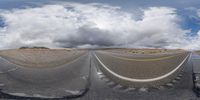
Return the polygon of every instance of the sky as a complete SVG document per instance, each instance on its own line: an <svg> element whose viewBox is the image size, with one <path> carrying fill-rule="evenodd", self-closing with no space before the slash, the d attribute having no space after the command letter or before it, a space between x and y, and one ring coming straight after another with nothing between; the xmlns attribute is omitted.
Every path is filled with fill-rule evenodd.
<svg viewBox="0 0 200 100"><path fill-rule="evenodd" d="M196 50L200 49L200 9L198 0L0 0L0 49L18 48L22 46L43 46L53 48L71 47L76 48L93 48L110 47L139 48L159 48L176 49L178 48L183 49Z"/></svg>

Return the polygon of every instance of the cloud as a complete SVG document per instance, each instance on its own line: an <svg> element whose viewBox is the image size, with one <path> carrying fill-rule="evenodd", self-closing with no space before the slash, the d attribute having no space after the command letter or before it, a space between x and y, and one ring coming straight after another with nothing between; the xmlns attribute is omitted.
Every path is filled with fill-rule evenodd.
<svg viewBox="0 0 200 100"><path fill-rule="evenodd" d="M197 11L197 16L200 17L200 9L197 9L196 13Z"/></svg>
<svg viewBox="0 0 200 100"><path fill-rule="evenodd" d="M65 4L44 5L40 7L21 9L1 10L0 15L3 18L5 25L4 27L0 28L0 34L5 34L4 38L0 40L1 48L14 48L27 45L36 46L61 47L79 47L83 48L96 47L139 47L162 48L187 48L190 46L185 46L191 43L186 34L190 32L189 30L185 30L180 27L179 22L181 21L174 8L166 7L151 7L142 10L143 14L140 19L134 19L136 14L129 13L124 11L119 7L112 6L104 4L94 3L87 4L73 3L63 3Z"/></svg>
<svg viewBox="0 0 200 100"><path fill-rule="evenodd" d="M187 48L199 50L200 48L200 44L199 46L200 42L200 30L198 30L198 31L194 37L190 37L190 41L188 41L188 45L189 44L187 47ZM200 18L200 9L196 9L198 8L192 10L196 13L193 14L194 17L195 15L195 18L196 24L200 24L199 22Z"/></svg>

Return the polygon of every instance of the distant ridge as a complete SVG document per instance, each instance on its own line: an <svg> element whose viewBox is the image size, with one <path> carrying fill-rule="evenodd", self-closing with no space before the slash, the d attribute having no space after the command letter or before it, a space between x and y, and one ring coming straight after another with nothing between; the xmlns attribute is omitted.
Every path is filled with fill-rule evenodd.
<svg viewBox="0 0 200 100"><path fill-rule="evenodd" d="M21 49L50 49L46 47L35 47L37 46L31 47L25 46L23 47L18 48Z"/></svg>

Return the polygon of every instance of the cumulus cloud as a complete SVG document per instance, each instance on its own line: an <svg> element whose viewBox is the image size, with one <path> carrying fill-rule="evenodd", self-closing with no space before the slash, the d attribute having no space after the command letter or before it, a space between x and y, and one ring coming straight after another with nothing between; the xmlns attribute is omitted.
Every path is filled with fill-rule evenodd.
<svg viewBox="0 0 200 100"><path fill-rule="evenodd" d="M200 9L197 9L197 16L200 17Z"/></svg>
<svg viewBox="0 0 200 100"><path fill-rule="evenodd" d="M200 30L199 30L194 37L190 37L190 39L191 41L187 42L190 44L186 47L188 48L193 49L198 49L199 51L200 47L200 44L199 46L200 42ZM200 24L198 21L200 20L200 9L195 8L195 9L192 10L197 13L193 15L195 16L195 18L197 22L195 23Z"/></svg>
<svg viewBox="0 0 200 100"><path fill-rule="evenodd" d="M0 40L1 48L12 48L29 45L34 46L62 47L79 47L83 48L98 47L139 47L162 48L186 48L191 47L186 45L192 43L185 34L191 31L185 30L180 27L179 22L181 21L179 17L176 13L176 9L168 7L152 7L142 10L143 14L140 19L134 19L135 15L131 13L123 11L120 7L116 7L108 5L95 3L86 4L72 3L66 3L61 5L60 4L50 5L44 5L40 7L21 9L1 10L0 15L3 19L5 26L0 28L0 34L6 35Z"/></svg>

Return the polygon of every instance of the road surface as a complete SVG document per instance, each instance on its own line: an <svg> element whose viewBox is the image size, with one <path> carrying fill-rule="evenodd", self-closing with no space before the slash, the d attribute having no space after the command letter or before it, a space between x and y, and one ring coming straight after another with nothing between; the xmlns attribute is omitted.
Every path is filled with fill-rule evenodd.
<svg viewBox="0 0 200 100"><path fill-rule="evenodd" d="M183 73L180 75L178 77L174 83L173 82L171 87L171 84L169 87L167 84L158 88L146 88L146 92L145 89L141 88L136 89L127 87L126 86L122 86L119 84L115 82L104 74L105 73L102 73L98 66L97 62L95 60L94 55L91 64L91 85L89 91L83 97L75 99L76 100L133 100L133 98L136 100L200 100L194 93L192 89L193 88L192 77L192 63L189 57L189 61L185 66Z"/></svg>
<svg viewBox="0 0 200 100"><path fill-rule="evenodd" d="M76 51L77 52L71 51L65 51L55 50L51 51L47 50L38 50L34 51L30 50L23 50L17 51L13 50L9 50L2 53L0 54L4 55L0 58L0 84L1 92L12 95L16 96L29 97L33 97L56 98L68 97L72 96L81 95L86 91L87 91L89 82L88 81L89 74L90 58L88 52ZM57 57L56 54L61 58L61 62L57 63L53 60L58 60L54 58ZM62 62L65 61L65 63ZM73 54L70 53L72 52ZM26 62L23 61L28 61ZM48 64L50 63L51 65Z"/></svg>
<svg viewBox="0 0 200 100"><path fill-rule="evenodd" d="M22 67L17 66L5 61L5 59L1 58L0 65L1 65L0 84L0 88L2 89L0 93L1 98L8 99L21 99L25 96L31 96L38 97L34 99L39 99L43 100L44 97L53 98L59 98L64 96L71 100L132 100L133 98L137 100L200 100L196 96L192 89L193 88L192 75L192 63L189 57L189 61L184 64L183 69L172 82L167 83L158 87L152 87L142 88L144 87L139 88L129 87L125 85L122 85L118 82L107 76L107 74L101 70L101 67L97 61L95 55L95 51L90 51L84 53L77 58L77 60L75 56L75 60L68 62L61 67L56 67L50 66L52 67L37 66L37 68L32 68L32 66ZM75 94L79 94L82 89L86 90L83 95L75 96ZM68 96L74 94L72 97L66 97ZM88 82L90 84L83 84ZM84 75L86 77L80 77ZM149 78L146 75L145 78ZM32 97L28 99L33 99ZM66 98L62 99L66 100Z"/></svg>
<svg viewBox="0 0 200 100"><path fill-rule="evenodd" d="M176 53L169 55L158 55L160 56L154 55L157 57L149 57L147 58L142 55L144 57L134 58L133 59L134 55L131 57L124 57L112 54L110 52L106 52L98 51L100 52L96 52L95 57L97 61L99 64L100 68L107 76L120 83L123 85L125 85L133 87L152 87L160 85L162 85L171 81L176 77L181 70L183 70L183 67L189 57L189 53L187 52Z"/></svg>

